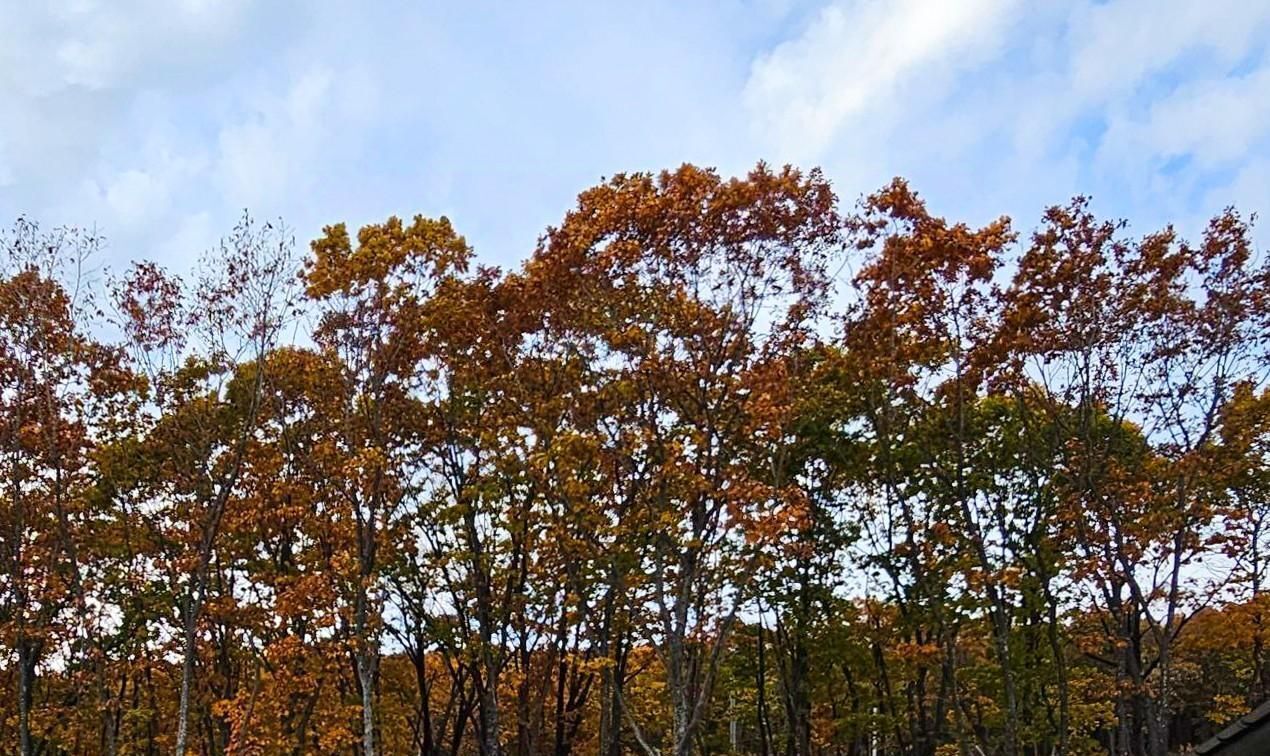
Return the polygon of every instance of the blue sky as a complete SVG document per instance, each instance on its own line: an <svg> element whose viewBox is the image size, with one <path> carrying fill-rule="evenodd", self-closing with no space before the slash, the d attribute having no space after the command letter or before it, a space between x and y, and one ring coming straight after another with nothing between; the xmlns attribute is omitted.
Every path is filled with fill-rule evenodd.
<svg viewBox="0 0 1270 756"><path fill-rule="evenodd" d="M305 242L329 222L371 222L393 214L449 215L486 262L512 266L529 254L543 227L560 219L578 191L615 172L660 169L689 161L739 173L760 159L822 167L848 202L899 175L907 177L938 212L977 223L1007 213L1026 231L1046 206L1086 192L1102 213L1128 218L1139 233L1169 221L1193 235L1207 216L1230 204L1265 215L1270 206L1270 4L1256 0L1059 2L1002 0L736 0L729 2L371 2L202 0L0 1L0 220L25 214L46 224L96 225L108 238L107 264L149 256L180 270L230 228L244 207L260 218L282 216Z"/></svg>

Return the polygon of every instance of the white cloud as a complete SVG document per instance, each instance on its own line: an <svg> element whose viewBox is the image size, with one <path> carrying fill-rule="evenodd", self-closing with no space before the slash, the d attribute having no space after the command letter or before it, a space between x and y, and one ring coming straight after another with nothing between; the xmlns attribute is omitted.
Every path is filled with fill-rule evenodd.
<svg viewBox="0 0 1270 756"><path fill-rule="evenodd" d="M1207 79L1182 85L1166 96L1151 104L1143 118L1119 117L1112 122L1099 150L1100 162L1122 169L1133 169L1125 162L1145 155L1156 160L1187 156L1204 168L1240 159L1256 144L1265 138L1270 127L1270 64L1244 75L1221 79Z"/></svg>
<svg viewBox="0 0 1270 756"><path fill-rule="evenodd" d="M978 222L1008 211L1029 227L1045 205L1088 191L1105 211L1149 226L1231 202L1270 212L1270 57L1270 4L1243 0L1036 0L757 0L711 3L570 4L546 0L530 9L483 0L467 5L356 6L329 1L250 3L245 0L60 0L0 5L0 219L27 212L47 223L98 223L118 256L192 258L247 207L262 219L282 215L304 240L325 222L378 220L388 213L449 213L486 259L514 265L546 224L557 221L578 190L616 171L651 170L691 161L740 172L760 158L821 163L847 201L898 174L908 176L936 211Z"/></svg>
<svg viewBox="0 0 1270 756"><path fill-rule="evenodd" d="M122 223L129 226L134 225L149 214L167 203L167 193L164 186L153 174L134 169L125 171L117 176L113 180L105 189L105 199L108 206Z"/></svg>
<svg viewBox="0 0 1270 756"><path fill-rule="evenodd" d="M0 27L0 89L38 96L70 88L94 90L135 87L138 83L169 81L207 72L206 66L231 47L261 15L247 0L226 0L214 3L197 0L133 0L121 3L98 0L53 0L40 3L13 3L6 6L4 23Z"/></svg>
<svg viewBox="0 0 1270 756"><path fill-rule="evenodd" d="M1188 234L1197 231L1203 216L1232 201L1251 211L1270 211L1264 165L1270 149L1270 4L1228 0L1199 4L1184 0L1054 0L1018 5L1002 0L949 3L903 0L888 4L866 0L828 0L806 29L756 57L743 96L755 135L777 157L822 163L847 199L872 190L895 174L909 177L937 211L979 222L1007 212L1024 231L1036 221L1044 205L1063 202L1074 193L1093 194L1100 212L1129 218L1140 229L1175 220Z"/></svg>
<svg viewBox="0 0 1270 756"><path fill-rule="evenodd" d="M1000 39L1017 5L1011 0L965 0L959 3L936 0L862 0L828 4L800 37L783 43L755 62L743 96L763 135L781 153L799 159L817 158L840 137L850 139L849 126L879 111L902 111L909 103L903 102L905 87L924 76L943 75L982 64L998 51Z"/></svg>
<svg viewBox="0 0 1270 756"><path fill-rule="evenodd" d="M219 236L225 230L215 228L210 213L203 211L182 217L178 220L170 234L157 242L156 247L149 252L159 259L170 260L195 260L199 254L213 248Z"/></svg>
<svg viewBox="0 0 1270 756"><path fill-rule="evenodd" d="M224 193L236 203L247 206L276 201L305 168L308 161L321 159L318 148L328 127L329 109L333 102L331 73L318 69L300 76L283 95L272 98L260 98L241 121L228 125L220 131L218 139L218 162L216 178Z"/></svg>
<svg viewBox="0 0 1270 756"><path fill-rule="evenodd" d="M140 256L137 244L150 245L149 235L162 238L165 226L183 214L179 204L206 165L195 120L182 107L190 98L213 103L231 62L242 60L267 12L243 0L210 3L199 0L133 0L121 3L98 0L55 0L45 3L5 3L0 19L0 187L0 215L30 214L49 224L97 225L129 248L126 254ZM282 9L281 4L268 7L271 13Z"/></svg>
<svg viewBox="0 0 1270 756"><path fill-rule="evenodd" d="M1208 213L1212 213L1223 207L1231 205L1240 205L1247 211L1249 202L1256 202L1254 206L1270 211L1270 158L1260 157L1249 161L1242 166L1230 183L1212 190L1205 199Z"/></svg>
<svg viewBox="0 0 1270 756"><path fill-rule="evenodd" d="M1075 6L1067 25L1070 50L1070 77L1072 92L1084 101L1104 102L1110 98L1130 92L1146 78L1168 68L1186 53L1199 51L1216 58L1213 63L1224 70L1234 66L1263 42L1267 25L1270 21L1270 4L1246 0L1210 0L1203 2L1188 0L1115 0L1114 2L1084 3Z"/></svg>

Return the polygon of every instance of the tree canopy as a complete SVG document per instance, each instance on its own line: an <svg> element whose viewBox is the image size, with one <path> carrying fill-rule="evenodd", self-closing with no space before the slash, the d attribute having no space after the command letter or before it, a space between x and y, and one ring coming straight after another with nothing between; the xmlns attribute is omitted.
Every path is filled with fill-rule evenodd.
<svg viewBox="0 0 1270 756"><path fill-rule="evenodd" d="M657 174L620 174L588 190L514 271L487 267L446 217L389 218L356 231L333 223L301 254L288 228L246 217L186 275L146 261L104 278L86 274L100 238L19 218L0 239L0 741L20 755L621 754L1160 756L1198 743L1270 693L1270 391L1270 266L1254 250L1251 220L1229 208L1192 241L1168 228L1133 237L1124 221L1099 218L1086 197L1047 209L1029 234L1004 217L980 228L936 216L902 179L847 207L820 172L760 165L736 179L690 165Z"/></svg>

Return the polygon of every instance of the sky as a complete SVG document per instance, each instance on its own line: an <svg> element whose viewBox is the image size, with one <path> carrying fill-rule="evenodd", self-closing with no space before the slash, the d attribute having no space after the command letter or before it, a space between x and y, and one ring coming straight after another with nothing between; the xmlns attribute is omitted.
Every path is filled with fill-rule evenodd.
<svg viewBox="0 0 1270 756"><path fill-rule="evenodd" d="M22 215L42 224L92 226L105 236L107 268L145 257L182 271L227 232L245 209L261 219L282 218L305 244L329 222L377 223L390 215L447 215L485 263L511 267L528 257L545 227L560 221L579 191L619 172L654 171L690 162L735 175L762 161L822 168L846 204L899 176L906 177L937 213L976 224L1007 214L1026 233L1046 207L1086 193L1100 214L1128 219L1135 234L1171 223L1193 237L1207 218L1230 204L1247 213L1270 211L1270 3L1253 0L1034 0L720 0L613 2L433 2L293 0L0 0L0 225Z"/></svg>

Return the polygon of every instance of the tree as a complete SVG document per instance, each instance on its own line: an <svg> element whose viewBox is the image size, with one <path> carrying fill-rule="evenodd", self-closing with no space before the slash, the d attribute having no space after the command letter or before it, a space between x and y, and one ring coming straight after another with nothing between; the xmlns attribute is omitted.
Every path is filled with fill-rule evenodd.
<svg viewBox="0 0 1270 756"><path fill-rule="evenodd" d="M1267 265L1254 254L1250 224L1232 210L1218 215L1194 245L1168 229L1138 238L1095 216L1085 198L1052 209L1021 244L1005 217L978 228L936 216L902 179L865 198L846 219L821 174L760 166L736 179L691 166L657 174L621 174L587 190L517 270L484 267L444 217L325 228L302 267L293 265L289 234L247 219L188 276L140 262L109 286L116 317L102 328L85 259L97 238L18 221L0 247L0 674L12 693L0 699L0 736L22 754L415 754L744 753L772 756L1111 754L1154 756L1195 745L1270 689L1267 637Z"/></svg>
<svg viewBox="0 0 1270 756"><path fill-rule="evenodd" d="M431 373L421 368L430 355L426 337L427 295L465 270L471 250L445 219L433 220L417 216L408 227L396 218L360 229L355 247L342 224L327 227L315 243L304 273L308 296L319 306L320 318L314 337L321 352L340 367L338 411L317 455L342 462L342 475L333 481L335 511L347 529L341 545L346 551L343 590L351 605L351 648L361 698L363 756L373 756L375 749L374 693L380 657L381 611L383 599L382 568L391 559L381 551L396 541L402 506L415 484L409 462L417 456L421 418L420 391L433 390Z"/></svg>
<svg viewBox="0 0 1270 756"><path fill-rule="evenodd" d="M3 512L4 534L0 547L6 577L0 614L7 645L15 654L17 675L18 751L25 756L38 752L31 722L38 664L52 655L85 654L91 665L101 665L100 648L93 641L100 619L89 600L91 570L83 551L97 515L85 494L90 484L91 429L113 394L126 388L127 378L119 366L118 354L91 338L84 326L96 311L82 271L101 241L93 233L66 228L44 233L35 223L20 219L0 240L0 398L0 475L4 482Z"/></svg>
<svg viewBox="0 0 1270 756"><path fill-rule="evenodd" d="M217 546L228 504L234 497L259 420L261 399L266 385L265 358L294 314L296 271L292 254L293 240L283 228L267 224L258 226L246 215L206 262L193 291L186 291L181 281L152 264L138 264L113 286L116 306L133 360L150 381L154 419L144 430L146 454L154 465L144 485L155 515L148 523L162 552L180 622L182 667L175 750L179 756L187 752L193 677L197 662L200 621L208 599Z"/></svg>
<svg viewBox="0 0 1270 756"><path fill-rule="evenodd" d="M1264 273L1251 266L1246 226L1230 212L1214 220L1198 250L1179 242L1170 228L1134 243L1118 237L1122 224L1097 221L1082 198L1051 210L1020 262L1012 285L1004 295L1004 327L1012 361L1032 377L1031 404L1060 434L1058 477L1060 534L1076 547L1071 576L1087 587L1097 613L1110 619L1103 639L1085 651L1115 671L1121 692L1115 752L1162 754L1168 749L1170 648L1194 612L1212 598L1215 587L1193 578L1188 566L1212 549L1221 492L1212 462L1222 409L1241 380L1259 381Z"/></svg>
<svg viewBox="0 0 1270 756"><path fill-rule="evenodd" d="M571 325L599 336L605 354L598 357L626 382L635 413L627 451L635 469L650 472L633 480L638 489L616 492L619 504L641 510L640 519L654 529L638 555L648 573L651 610L647 633L661 660L674 713L669 748L675 754L690 753L703 724L721 654L749 589L745 579L745 539L763 538L797 512L797 502L750 475L743 439L774 427L783 408L760 393L764 360L804 341L824 300L826 258L837 244L839 231L833 194L818 172L773 171L761 165L743 179L721 180L716 174L688 166L658 175L623 175L586 192L559 228L551 230L530 269L536 276L550 276ZM622 707L644 751L656 752L627 705Z"/></svg>
<svg viewBox="0 0 1270 756"><path fill-rule="evenodd" d="M1014 233L1004 217L978 231L931 216L920 199L899 179L866 200L852 227L857 248L875 251L856 275L857 296L844 324L844 341L859 393L863 440L869 447L868 478L880 487L880 530L871 534L876 563L888 577L893 596L909 619L928 612L932 628L914 627L914 644L942 661L933 717L915 711L911 747L918 753L930 752L938 741L946 712L961 717L954 651L961 618L950 580L970 563L978 580L967 588L984 594L1002 679L1005 709L1002 753L1017 752L1018 713L1010 650L1010 609L1001 578L1006 568L993 549L994 523L985 517L968 462L979 429L972 426L984 371L980 354L994 318L988 285ZM919 677L914 701L923 708L925 680Z"/></svg>

